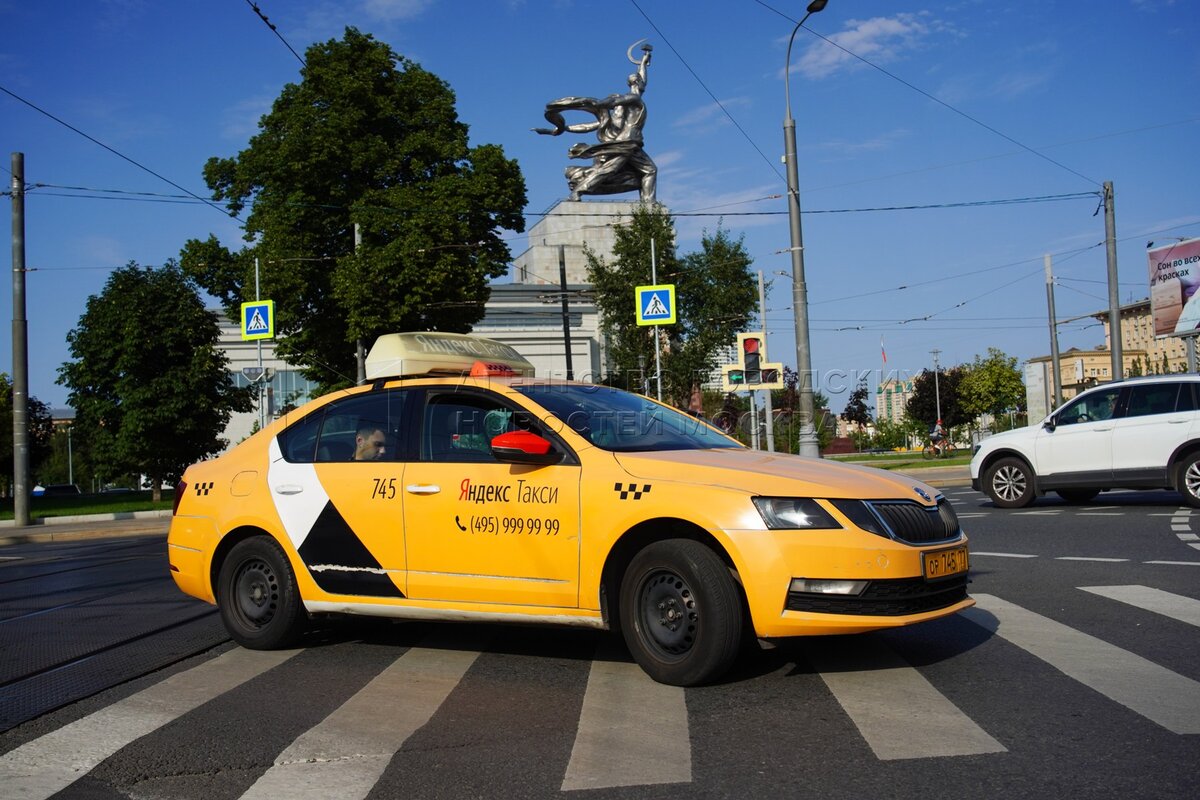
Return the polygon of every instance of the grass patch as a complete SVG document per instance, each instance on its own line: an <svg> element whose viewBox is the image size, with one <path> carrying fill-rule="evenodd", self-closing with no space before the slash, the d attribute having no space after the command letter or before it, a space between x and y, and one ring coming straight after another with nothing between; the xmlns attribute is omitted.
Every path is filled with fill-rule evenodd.
<svg viewBox="0 0 1200 800"><path fill-rule="evenodd" d="M161 501L154 502L150 491L123 493L86 494L77 496L31 497L30 514L33 519L50 517L101 514L155 510L171 510L173 503L173 490L163 490ZM12 520L14 515L12 498L0 499L0 520Z"/></svg>
<svg viewBox="0 0 1200 800"><path fill-rule="evenodd" d="M969 465L972 457L969 451L961 450L948 457L925 460L920 453L892 453L875 455L869 454L849 454L837 456L836 460L846 463L854 463L889 470L903 471L907 469L914 469L934 467L962 466Z"/></svg>

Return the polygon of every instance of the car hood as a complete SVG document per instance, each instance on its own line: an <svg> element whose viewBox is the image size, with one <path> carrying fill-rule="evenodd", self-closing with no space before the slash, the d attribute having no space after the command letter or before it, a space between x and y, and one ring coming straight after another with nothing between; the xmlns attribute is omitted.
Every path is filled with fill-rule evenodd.
<svg viewBox="0 0 1200 800"><path fill-rule="evenodd" d="M664 481L686 482L740 490L754 495L873 499L906 499L923 502L922 492L930 499L940 494L937 490L905 474L827 460L737 448L724 449L642 452L613 454L621 467L634 478Z"/></svg>

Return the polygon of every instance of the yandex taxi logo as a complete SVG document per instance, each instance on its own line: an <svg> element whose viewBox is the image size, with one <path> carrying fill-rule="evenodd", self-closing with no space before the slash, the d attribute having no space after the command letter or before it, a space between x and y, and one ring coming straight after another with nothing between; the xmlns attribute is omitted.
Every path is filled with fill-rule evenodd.
<svg viewBox="0 0 1200 800"><path fill-rule="evenodd" d="M739 363L723 367L722 387L725 392L732 392L742 390L784 388L781 363L767 363L765 332L738 333Z"/></svg>

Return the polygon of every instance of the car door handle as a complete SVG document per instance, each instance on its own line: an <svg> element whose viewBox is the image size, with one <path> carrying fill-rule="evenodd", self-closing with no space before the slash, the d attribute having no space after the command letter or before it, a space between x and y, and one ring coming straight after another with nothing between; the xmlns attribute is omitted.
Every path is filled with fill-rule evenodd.
<svg viewBox="0 0 1200 800"><path fill-rule="evenodd" d="M1185 418L1183 419L1169 419L1168 422L1170 424L1182 424L1186 423L1191 420Z"/></svg>
<svg viewBox="0 0 1200 800"><path fill-rule="evenodd" d="M407 492L420 495L428 495L435 494L440 492L440 487L436 485L426 484L410 484L405 487Z"/></svg>
<svg viewBox="0 0 1200 800"><path fill-rule="evenodd" d="M1109 427L1097 427L1093 429L1096 432L1107 432L1113 429L1110 425Z"/></svg>
<svg viewBox="0 0 1200 800"><path fill-rule="evenodd" d="M290 484L285 484L274 487L275 492L282 495L293 495L301 493L303 489L302 485Z"/></svg>

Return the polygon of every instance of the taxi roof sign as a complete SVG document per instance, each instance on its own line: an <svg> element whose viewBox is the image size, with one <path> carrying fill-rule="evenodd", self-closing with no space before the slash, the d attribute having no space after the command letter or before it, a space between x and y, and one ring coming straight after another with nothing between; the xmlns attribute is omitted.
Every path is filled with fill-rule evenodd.
<svg viewBox="0 0 1200 800"><path fill-rule="evenodd" d="M509 345L498 341L472 335L437 332L384 334L378 338L365 359L366 378L371 381L389 378L435 374L479 374L476 364L483 361L490 368L486 374L510 373L519 376L530 377L534 376L534 366Z"/></svg>

